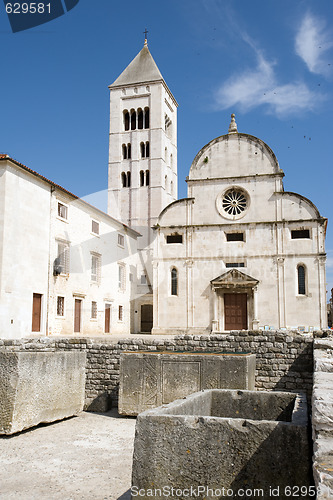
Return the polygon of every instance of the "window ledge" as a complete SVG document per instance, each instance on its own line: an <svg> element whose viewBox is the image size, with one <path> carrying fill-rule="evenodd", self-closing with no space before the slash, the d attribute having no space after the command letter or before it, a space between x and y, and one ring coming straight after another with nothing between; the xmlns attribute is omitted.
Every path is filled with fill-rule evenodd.
<svg viewBox="0 0 333 500"><path fill-rule="evenodd" d="M66 223L69 224L69 223L68 219L63 218L59 216L56 217L56 218L61 221Z"/></svg>

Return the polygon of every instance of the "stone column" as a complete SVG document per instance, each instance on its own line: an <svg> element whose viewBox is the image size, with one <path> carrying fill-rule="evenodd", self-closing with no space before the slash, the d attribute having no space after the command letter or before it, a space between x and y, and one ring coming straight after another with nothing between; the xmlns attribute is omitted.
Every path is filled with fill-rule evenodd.
<svg viewBox="0 0 333 500"><path fill-rule="evenodd" d="M327 322L326 289L326 272L325 268L326 260L326 256L320 256L318 260L318 264L319 284L318 282L319 290L319 299L320 321L320 328L327 328Z"/></svg>
<svg viewBox="0 0 333 500"><path fill-rule="evenodd" d="M253 316L254 314L253 321L253 330L258 330L259 325L258 312L258 285L256 285L253 289Z"/></svg>
<svg viewBox="0 0 333 500"><path fill-rule="evenodd" d="M160 264L156 261L153 261L153 315L153 328L151 333L153 334L159 327L159 296L158 292L159 288L159 281L158 264Z"/></svg>
<svg viewBox="0 0 333 500"><path fill-rule="evenodd" d="M278 328L286 327L285 301L285 291L284 268L284 264L285 258L281 257L277 257L277 268L278 290L278 315L279 323Z"/></svg>
<svg viewBox="0 0 333 500"><path fill-rule="evenodd" d="M215 332L219 331L219 327L218 310L218 301L217 292L215 288L213 288L213 312L212 329L212 333Z"/></svg>

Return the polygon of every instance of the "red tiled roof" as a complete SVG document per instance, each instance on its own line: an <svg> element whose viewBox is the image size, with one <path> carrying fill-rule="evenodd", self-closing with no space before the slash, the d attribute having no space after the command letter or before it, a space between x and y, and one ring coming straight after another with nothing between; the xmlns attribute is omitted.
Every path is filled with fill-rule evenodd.
<svg viewBox="0 0 333 500"><path fill-rule="evenodd" d="M59 189L68 194L76 199L80 198L61 186L57 184L35 171L31 169L25 165L12 158L7 154L0 154L0 161L3 160L11 161L12 162L23 169L48 183L54 187L58 188Z"/></svg>
<svg viewBox="0 0 333 500"><path fill-rule="evenodd" d="M78 196L72 193L61 186L57 184L33 170L23 164L12 158L7 154L0 154L0 161L9 161L35 176L48 183L52 186L58 189L71 196L75 199L80 199ZM96 210L97 210L116 222L120 224L124 227L141 236L141 234L136 231L125 224L106 213L95 207L86 202L83 202L89 205Z"/></svg>

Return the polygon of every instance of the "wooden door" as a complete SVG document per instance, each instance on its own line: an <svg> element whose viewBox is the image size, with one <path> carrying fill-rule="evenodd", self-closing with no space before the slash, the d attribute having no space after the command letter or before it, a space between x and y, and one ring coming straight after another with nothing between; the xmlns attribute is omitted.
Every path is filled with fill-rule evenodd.
<svg viewBox="0 0 333 500"><path fill-rule="evenodd" d="M153 325L153 306L150 304L145 304L141 306L141 332L148 333L150 333L152 329Z"/></svg>
<svg viewBox="0 0 333 500"><path fill-rule="evenodd" d="M248 328L247 315L247 293L225 293L224 296L224 303L225 325L225 330L240 330Z"/></svg>
<svg viewBox="0 0 333 500"><path fill-rule="evenodd" d="M32 320L32 331L35 332L40 332L41 326L41 308L42 296L43 295L34 293L33 296Z"/></svg>
<svg viewBox="0 0 333 500"><path fill-rule="evenodd" d="M111 312L111 304L105 304L105 333L110 333Z"/></svg>
<svg viewBox="0 0 333 500"><path fill-rule="evenodd" d="M75 299L74 318L74 332L80 332L81 330L81 302L83 302L79 299Z"/></svg>

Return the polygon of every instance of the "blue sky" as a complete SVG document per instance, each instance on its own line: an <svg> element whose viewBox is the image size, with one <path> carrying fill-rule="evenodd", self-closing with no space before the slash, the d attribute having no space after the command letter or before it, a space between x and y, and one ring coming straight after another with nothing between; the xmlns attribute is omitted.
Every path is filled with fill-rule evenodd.
<svg viewBox="0 0 333 500"><path fill-rule="evenodd" d="M149 48L167 83L179 103L178 116L178 151L179 197L187 196L185 179L194 156L210 140L227 132L231 112L235 113L239 131L260 137L273 149L285 174L285 190L298 192L314 201L323 216L331 218L333 191L332 173L333 43L333 2L329 0L237 0L170 0L166 2L155 0L118 2L113 0L80 0L79 4L67 14L39 27L13 34L1 2L0 6L1 78L1 101L0 150L82 197L107 188L108 131L109 125L109 86L142 48L145 26L149 31ZM327 279L329 288L333 287L333 229L329 220L326 248L328 257Z"/></svg>

